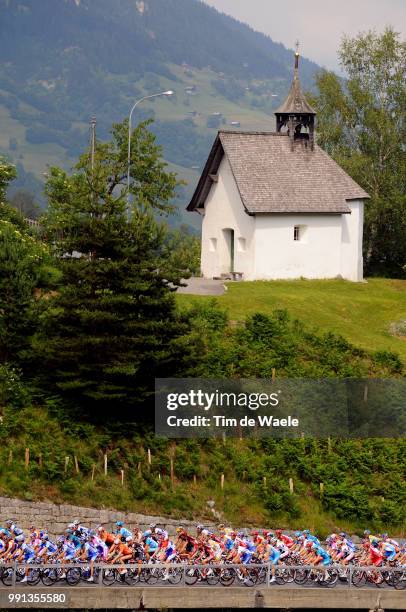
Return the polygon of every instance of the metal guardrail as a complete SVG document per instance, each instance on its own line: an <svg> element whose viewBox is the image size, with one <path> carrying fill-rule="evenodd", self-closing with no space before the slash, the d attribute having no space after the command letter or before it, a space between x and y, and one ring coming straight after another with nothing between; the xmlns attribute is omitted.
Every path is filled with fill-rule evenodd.
<svg viewBox="0 0 406 612"><path fill-rule="evenodd" d="M266 570L266 580L261 583L261 587L270 587L272 573L281 573L286 570L291 571L299 570L304 571L314 570L318 572L333 569L337 570L348 578L348 588L353 587L352 580L354 572L362 571L384 573L382 572L403 573L406 581L406 566L364 566L332 564L327 566L319 565L290 565L280 564L274 565L270 562L261 564L189 564L185 562L179 563L135 563L130 564L112 563L95 563L93 567L97 576L96 584L107 588L110 586L104 584L102 579L103 574L102 570L119 570L124 567L128 570L157 569L171 570L177 568L182 569L182 577L177 585L192 589L193 585L186 584L186 571L192 569L235 570L249 569ZM18 569L28 570L40 568L44 569L51 568L65 571L71 568L77 568L85 570L90 568L90 562L58 564L52 563L34 563L26 564L19 562L0 564L0 569L13 568L12 581L10 587L4 586L4 588L15 588L18 583L16 579ZM54 585L42 585L46 588L53 588Z"/></svg>

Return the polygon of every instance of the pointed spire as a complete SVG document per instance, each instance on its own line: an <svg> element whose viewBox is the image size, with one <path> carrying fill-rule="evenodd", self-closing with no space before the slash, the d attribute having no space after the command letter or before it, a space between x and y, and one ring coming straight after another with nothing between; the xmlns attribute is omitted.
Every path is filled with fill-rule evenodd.
<svg viewBox="0 0 406 612"><path fill-rule="evenodd" d="M299 78L299 41L297 41L295 46L296 46L294 70L294 75L290 90L287 97L280 107L274 113L278 115L284 114L288 115L297 114L309 114L316 115L316 112L307 101L305 96L302 90Z"/></svg>

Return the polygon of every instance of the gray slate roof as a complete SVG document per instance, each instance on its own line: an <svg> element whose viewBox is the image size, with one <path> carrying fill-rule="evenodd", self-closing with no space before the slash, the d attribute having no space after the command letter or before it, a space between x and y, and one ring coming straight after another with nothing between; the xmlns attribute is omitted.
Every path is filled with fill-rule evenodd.
<svg viewBox="0 0 406 612"><path fill-rule="evenodd" d="M289 137L285 134L269 132L238 132L220 131L213 146L202 175L192 199L187 208L190 211L203 206L212 185L211 176L217 173L222 157L226 155L231 167L244 207L249 214L272 213L327 213L339 214L351 212L346 200L369 198L368 194L331 158L316 144L313 151L302 141L296 142L292 152Z"/></svg>

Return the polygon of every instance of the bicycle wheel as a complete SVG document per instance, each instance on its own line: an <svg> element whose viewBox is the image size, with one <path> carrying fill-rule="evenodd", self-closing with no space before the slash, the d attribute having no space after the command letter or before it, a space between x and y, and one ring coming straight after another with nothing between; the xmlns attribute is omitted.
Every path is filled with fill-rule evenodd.
<svg viewBox="0 0 406 612"><path fill-rule="evenodd" d="M298 569L296 570L295 571L294 578L294 582L297 584L302 585L306 583L309 578L310 572L310 570L302 569Z"/></svg>
<svg viewBox="0 0 406 612"><path fill-rule="evenodd" d="M186 569L185 567L185 583L190 586L194 585L198 580L200 575L200 572L198 568L191 567L187 567Z"/></svg>
<svg viewBox="0 0 406 612"><path fill-rule="evenodd" d="M10 566L9 568L4 568L1 575L1 579L4 585L7 586L11 586L12 584L13 574L13 570Z"/></svg>
<svg viewBox="0 0 406 612"><path fill-rule="evenodd" d="M179 583L182 579L182 568L176 567L178 568L170 568L168 571L168 582L171 584L179 584Z"/></svg>
<svg viewBox="0 0 406 612"><path fill-rule="evenodd" d="M140 572L138 568L136 568L128 570L125 576L125 581L128 585L132 586L140 581Z"/></svg>
<svg viewBox="0 0 406 612"><path fill-rule="evenodd" d="M364 570L355 570L352 574L351 583L356 587L361 587L365 585L367 581L367 577Z"/></svg>
<svg viewBox="0 0 406 612"><path fill-rule="evenodd" d="M157 583L161 578L163 575L162 569L158 568L151 567L146 569L146 572L148 572L148 575L146 575L146 582L149 584L153 585Z"/></svg>
<svg viewBox="0 0 406 612"><path fill-rule="evenodd" d="M277 584L282 585L287 583L288 582L292 582L294 579L294 572L295 571L284 568L282 569L276 569L275 576L275 580Z"/></svg>
<svg viewBox="0 0 406 612"><path fill-rule="evenodd" d="M220 583L224 586L230 586L234 583L236 576L236 574L234 568L230 567L226 567L221 571L220 578Z"/></svg>
<svg viewBox="0 0 406 612"><path fill-rule="evenodd" d="M40 568L36 568L30 570L27 577L27 584L31 586L35 586L40 582L41 576L41 572Z"/></svg>
<svg viewBox="0 0 406 612"><path fill-rule="evenodd" d="M72 567L67 570L66 575L66 579L67 583L71 586L73 586L77 585L80 581L82 577L82 572L80 568Z"/></svg>
<svg viewBox="0 0 406 612"><path fill-rule="evenodd" d="M102 574L102 581L104 585L109 586L110 586L115 582L116 578L116 570L113 568L109 568L107 569L103 569Z"/></svg>
<svg viewBox="0 0 406 612"><path fill-rule="evenodd" d="M337 570L333 568L328 568L327 571L327 575L321 580L321 584L326 587L331 588L332 588L337 584L339 576L339 574Z"/></svg>
<svg viewBox="0 0 406 612"><path fill-rule="evenodd" d="M22 567L18 567L16 573L16 582L21 582L21 581L25 576L25 569Z"/></svg>
<svg viewBox="0 0 406 612"><path fill-rule="evenodd" d="M394 575L394 583L393 585L395 589L400 590L404 590L406 587L406 572L404 571L399 571L401 572L396 572Z"/></svg>
<svg viewBox="0 0 406 612"><path fill-rule="evenodd" d="M259 571L254 568L248 568L247 573L243 579L242 583L243 582L244 586L251 587L257 584L258 578L258 572Z"/></svg>
<svg viewBox="0 0 406 612"><path fill-rule="evenodd" d="M62 578L60 577L64 574L63 573L61 568L45 568L41 573L41 579L42 583L46 586L52 586L56 582Z"/></svg>

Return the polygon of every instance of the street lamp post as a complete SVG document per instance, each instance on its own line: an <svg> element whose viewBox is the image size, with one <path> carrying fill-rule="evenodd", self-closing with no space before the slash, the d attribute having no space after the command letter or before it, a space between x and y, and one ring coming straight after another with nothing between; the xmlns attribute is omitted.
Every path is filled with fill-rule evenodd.
<svg viewBox="0 0 406 612"><path fill-rule="evenodd" d="M155 94L149 95L142 98L135 102L135 103L131 109L129 116L128 135L128 147L127 170L127 203L128 211L129 213L130 201L130 181L131 159L131 143L132 121L132 116L135 109L139 104L148 99L163 96L172 96L174 92L170 90L166 91Z"/></svg>

